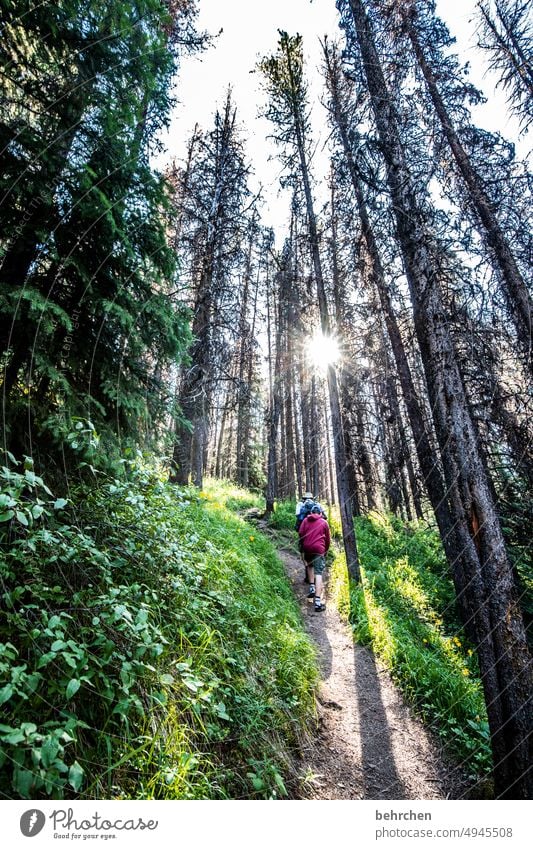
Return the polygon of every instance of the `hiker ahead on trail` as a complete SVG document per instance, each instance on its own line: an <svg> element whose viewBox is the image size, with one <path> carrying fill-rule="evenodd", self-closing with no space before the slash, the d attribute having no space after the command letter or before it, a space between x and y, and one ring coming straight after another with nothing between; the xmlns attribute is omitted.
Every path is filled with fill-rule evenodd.
<svg viewBox="0 0 533 849"><path fill-rule="evenodd" d="M295 512L296 516L295 530L299 532L301 524L305 517L311 513L313 507L318 506L322 515L325 519L326 515L321 505L317 502L313 493L308 491L304 493L301 500L297 503Z"/></svg>
<svg viewBox="0 0 533 849"><path fill-rule="evenodd" d="M326 609L322 599L323 581L323 574L326 564L326 554L330 546L330 531L328 523L322 514L321 505L315 504L308 515L303 520L299 529L302 550L307 566L309 581L308 599L314 600L314 612L320 612Z"/></svg>
<svg viewBox="0 0 533 849"><path fill-rule="evenodd" d="M296 515L295 529L298 533L303 521L311 512L316 505L320 508L321 515L326 519L326 514L322 507L316 500L312 492L306 491L297 504L295 513ZM309 565L303 551L302 542L301 537L299 540L299 548L304 564L305 573L304 582L310 584L309 573Z"/></svg>

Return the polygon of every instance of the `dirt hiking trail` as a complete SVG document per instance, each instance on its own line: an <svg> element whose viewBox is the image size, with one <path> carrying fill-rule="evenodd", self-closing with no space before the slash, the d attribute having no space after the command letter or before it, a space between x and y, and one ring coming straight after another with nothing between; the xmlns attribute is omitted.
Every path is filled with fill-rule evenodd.
<svg viewBox="0 0 533 849"><path fill-rule="evenodd" d="M319 725L311 743L305 745L296 764L301 784L301 797L309 799L445 799L459 796L464 788L454 768L445 762L437 743L419 720L413 716L387 672L379 663L369 649L355 644L349 626L343 622L334 606L328 602L326 589L326 611L317 614L307 599L308 586L303 582L303 567L301 559L282 548L279 552L301 608L307 630L317 647L321 677L318 699Z"/></svg>

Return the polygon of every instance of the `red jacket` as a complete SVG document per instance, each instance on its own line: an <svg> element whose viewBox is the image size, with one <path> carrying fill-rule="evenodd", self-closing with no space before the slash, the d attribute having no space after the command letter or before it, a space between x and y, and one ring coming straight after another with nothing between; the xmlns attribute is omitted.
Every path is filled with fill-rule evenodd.
<svg viewBox="0 0 533 849"><path fill-rule="evenodd" d="M330 544L330 532L328 523L319 513L310 513L303 521L299 530L299 534L302 541L302 546L305 553L325 555L329 548Z"/></svg>

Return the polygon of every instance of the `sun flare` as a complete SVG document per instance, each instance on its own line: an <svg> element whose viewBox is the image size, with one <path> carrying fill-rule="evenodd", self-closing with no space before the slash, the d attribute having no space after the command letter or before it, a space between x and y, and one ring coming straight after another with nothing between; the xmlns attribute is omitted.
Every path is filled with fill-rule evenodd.
<svg viewBox="0 0 533 849"><path fill-rule="evenodd" d="M309 359L314 366L325 373L329 365L335 364L339 359L341 354L337 337L323 334L321 331L317 331L308 343L307 347Z"/></svg>

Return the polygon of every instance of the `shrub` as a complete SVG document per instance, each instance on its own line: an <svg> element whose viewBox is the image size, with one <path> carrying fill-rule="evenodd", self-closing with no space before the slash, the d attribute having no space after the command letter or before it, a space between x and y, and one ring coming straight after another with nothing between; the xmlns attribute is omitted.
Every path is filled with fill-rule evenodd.
<svg viewBox="0 0 533 849"><path fill-rule="evenodd" d="M167 485L153 469L127 463L125 476L72 490L68 499L56 499L30 470L3 470L0 574L6 615L0 626L0 695L5 719L0 728L0 788L5 795L27 798L84 796L103 798L221 798L237 796L268 798L280 795L287 782L286 753L314 708L315 659L282 568L270 543L225 509L219 497Z"/></svg>

